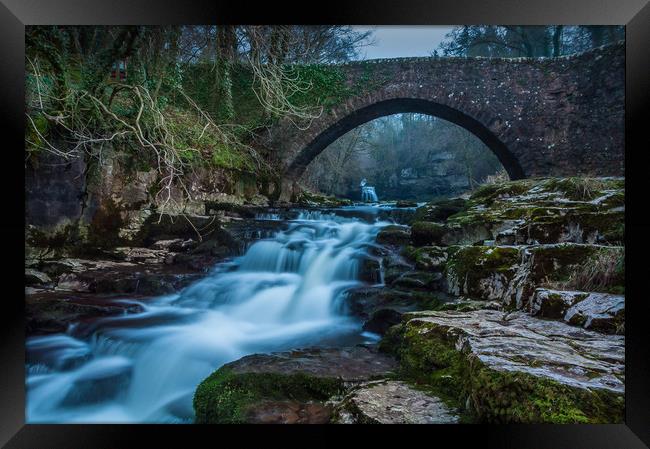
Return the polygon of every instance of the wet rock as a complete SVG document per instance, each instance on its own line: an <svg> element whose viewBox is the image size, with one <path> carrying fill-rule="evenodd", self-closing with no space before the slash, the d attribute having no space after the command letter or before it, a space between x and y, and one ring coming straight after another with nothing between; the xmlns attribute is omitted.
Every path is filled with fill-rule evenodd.
<svg viewBox="0 0 650 449"><path fill-rule="evenodd" d="M363 384L348 395L337 408L335 415L335 422L349 424L452 424L458 422L458 416L437 397L428 395L421 391L415 389L404 382L398 381L375 381Z"/></svg>
<svg viewBox="0 0 650 449"><path fill-rule="evenodd" d="M151 249L156 250L163 250L173 252L183 252L192 249L196 244L195 240L191 239L182 239L178 238L180 239L161 240L155 242L151 245Z"/></svg>
<svg viewBox="0 0 650 449"><path fill-rule="evenodd" d="M346 293L345 300L348 312L367 321L375 311L384 308L390 308L401 312L417 310L417 301L411 292L384 287L361 287L351 289Z"/></svg>
<svg viewBox="0 0 650 449"><path fill-rule="evenodd" d="M440 287L440 283L443 278L442 273L438 272L409 271L403 274L391 282L391 287L406 289L416 289L435 290Z"/></svg>
<svg viewBox="0 0 650 449"><path fill-rule="evenodd" d="M575 422L608 423L622 422L624 406L624 340L623 336L607 335L571 326L559 321L541 320L522 312L505 313L491 310L479 310L471 312L416 312L407 314L402 324L391 328L382 342L383 348L396 354L400 359L403 371L456 399L462 405L469 395L466 411L474 415L479 422L549 422L562 423Z"/></svg>
<svg viewBox="0 0 650 449"><path fill-rule="evenodd" d="M446 264L448 257L448 253L444 248L436 246L425 246L414 250L410 255L414 259L416 268L423 271L442 272Z"/></svg>
<svg viewBox="0 0 650 449"><path fill-rule="evenodd" d="M62 274L59 278L56 286L56 290L76 292L90 292L90 287L89 283L84 281L80 279L78 275L73 273L66 274Z"/></svg>
<svg viewBox="0 0 650 449"><path fill-rule="evenodd" d="M625 300L624 296L601 293L589 293L587 297L573 304L566 312L564 319L568 323L603 332L620 334L624 333L624 328Z"/></svg>
<svg viewBox="0 0 650 449"><path fill-rule="evenodd" d="M396 225L390 225L383 227L377 236L376 241L381 244L401 245L405 245L409 243L411 236L409 231L407 227Z"/></svg>
<svg viewBox="0 0 650 449"><path fill-rule="evenodd" d="M25 305L26 325L27 334L65 332L70 324L100 317L142 312L142 307L136 303L118 301L112 297L102 297L95 294L83 293L72 294L65 292L53 291L55 292L40 292L27 296Z"/></svg>
<svg viewBox="0 0 650 449"><path fill-rule="evenodd" d="M584 292L566 291L553 290L542 288L537 288L534 293L531 303L531 314L547 318L562 319L570 307L588 297L589 293Z"/></svg>
<svg viewBox="0 0 650 449"><path fill-rule="evenodd" d="M373 284L378 284L381 280L381 266L379 260L373 258L363 257L360 262L359 275L359 279L362 281Z"/></svg>
<svg viewBox="0 0 650 449"><path fill-rule="evenodd" d="M370 318L363 326L363 330L383 335L392 326L400 323L403 315L400 311L389 308L382 308L373 312Z"/></svg>
<svg viewBox="0 0 650 449"><path fill-rule="evenodd" d="M33 269L25 268L25 284L28 285L43 284L47 284L52 282L51 278L45 273Z"/></svg>
<svg viewBox="0 0 650 449"><path fill-rule="evenodd" d="M326 349L317 348L281 353L251 355L225 365L208 377L198 386L194 398L194 407L198 423L225 423L258 421L269 422L282 422L299 414L318 416L321 421L326 410L329 421L329 412L325 402L331 397L344 393L347 386L391 373L397 366L395 360L368 347L357 346L352 348Z"/></svg>

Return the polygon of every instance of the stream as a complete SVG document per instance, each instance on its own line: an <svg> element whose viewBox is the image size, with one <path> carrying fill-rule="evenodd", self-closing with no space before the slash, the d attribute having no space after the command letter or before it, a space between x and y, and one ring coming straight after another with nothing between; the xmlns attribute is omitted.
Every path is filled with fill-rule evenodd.
<svg viewBox="0 0 650 449"><path fill-rule="evenodd" d="M217 264L205 277L174 294L143 300L120 299L141 305L143 312L95 319L90 323L71 324L66 333L30 337L27 341L27 423L193 423L192 399L195 388L205 377L224 364L250 354L317 346L346 346L377 341L377 335L362 332L361 322L346 313L343 292L360 284L359 268L381 227L390 222L377 219L363 220L353 215L357 209L351 207L341 214L322 212L302 212L296 219L287 221L283 229L270 238L256 241L240 257ZM358 211L371 216L376 207L362 206Z"/></svg>

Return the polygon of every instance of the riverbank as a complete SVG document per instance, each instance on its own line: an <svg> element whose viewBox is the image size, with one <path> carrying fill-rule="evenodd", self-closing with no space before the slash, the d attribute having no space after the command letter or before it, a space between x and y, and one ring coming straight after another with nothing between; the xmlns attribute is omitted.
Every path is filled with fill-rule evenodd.
<svg viewBox="0 0 650 449"><path fill-rule="evenodd" d="M202 229L211 222L211 238L199 242L192 238L193 228L177 219L172 227L150 222L139 230L143 246L105 249L91 258L45 258L30 265L26 273L29 335L75 335L83 341L94 335L120 341L133 321L146 334L165 330L169 319L155 314L143 320L162 299L186 295L200 279L220 279L239 266L240 255L268 263L249 253L256 241L277 242L277 233L300 222L305 229L336 229L345 249L353 243L340 234L342 224L375 228L361 247L351 279L326 295L343 321L325 327L331 335L321 335L329 350L309 346L308 341L262 350L270 356L252 356L236 363L236 353L224 359L234 361L208 376L212 362L200 369L208 378L168 407L184 409L170 415L201 422L621 422L623 414L624 318L624 193L622 180L575 178L515 181L482 187L469 198L405 207L355 207L342 204L319 206L313 197L299 207L268 207L206 203ZM61 351L78 355L77 362L42 369L69 373L72 365L107 356L107 352L87 352L68 341ZM114 369L125 385L131 383L138 367ZM197 302L216 296L213 285L193 296ZM278 244L293 255L301 238ZM321 278L328 270L324 265L311 271ZM295 269L286 266L274 278L286 276ZM182 347L189 344L191 334L181 334ZM266 307L280 292L259 303L259 307ZM220 324L234 331L235 319ZM245 284L231 284L232 292L245 288ZM212 313L204 303L198 316ZM178 300L163 299L164 308ZM49 350L51 360L61 360L59 356ZM193 397L194 411L185 400ZM270 282L256 274L256 281ZM209 343L219 345L219 336Z"/></svg>

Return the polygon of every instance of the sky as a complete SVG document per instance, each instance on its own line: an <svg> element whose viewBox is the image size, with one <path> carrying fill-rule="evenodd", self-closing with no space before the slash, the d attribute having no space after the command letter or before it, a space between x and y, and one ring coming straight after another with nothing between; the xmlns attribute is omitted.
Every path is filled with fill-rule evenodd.
<svg viewBox="0 0 650 449"><path fill-rule="evenodd" d="M359 59L393 58L398 57L429 56L438 46L444 39L445 34L449 32L454 27L448 26L401 26L355 26L354 28L359 31L373 30L375 45L365 47L361 49Z"/></svg>

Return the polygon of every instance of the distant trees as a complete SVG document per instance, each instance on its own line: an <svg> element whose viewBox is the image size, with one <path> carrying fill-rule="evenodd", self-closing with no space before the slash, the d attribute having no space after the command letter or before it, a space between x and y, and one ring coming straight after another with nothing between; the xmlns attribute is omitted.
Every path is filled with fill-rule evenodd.
<svg viewBox="0 0 650 449"><path fill-rule="evenodd" d="M477 138L465 129L433 116L417 114L399 114L380 118L362 125L343 136L322 152L308 167L302 179L304 183L325 193L354 198L359 196L359 183L362 178L367 178L369 184L375 186L381 199L425 199L459 193L474 187L487 177L501 170L502 166L494 154Z"/></svg>
<svg viewBox="0 0 650 449"><path fill-rule="evenodd" d="M566 26L562 25L544 26L523 26L467 25L455 27L446 37L436 52L446 56L522 57L546 57L557 56L585 51L589 49L624 39L624 26Z"/></svg>

